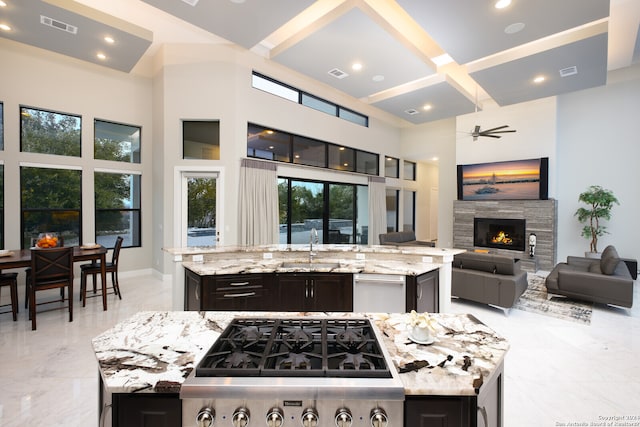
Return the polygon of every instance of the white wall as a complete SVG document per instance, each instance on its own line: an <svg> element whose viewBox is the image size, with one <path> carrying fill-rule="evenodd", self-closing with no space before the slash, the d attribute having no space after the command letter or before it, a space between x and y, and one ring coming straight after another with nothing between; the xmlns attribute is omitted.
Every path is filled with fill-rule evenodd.
<svg viewBox="0 0 640 427"><path fill-rule="evenodd" d="M579 206L578 195L590 185L600 185L613 191L621 203L613 207L611 220L606 224L610 233L599 239L598 248L601 252L608 244L614 244L622 257L640 259L640 228L637 223L640 205L640 63L633 67L609 73L607 86L576 92L558 97L557 161L558 191L558 243L559 261L565 259L567 255L580 255L589 249L588 241L580 235L581 226L575 218L574 213Z"/></svg>

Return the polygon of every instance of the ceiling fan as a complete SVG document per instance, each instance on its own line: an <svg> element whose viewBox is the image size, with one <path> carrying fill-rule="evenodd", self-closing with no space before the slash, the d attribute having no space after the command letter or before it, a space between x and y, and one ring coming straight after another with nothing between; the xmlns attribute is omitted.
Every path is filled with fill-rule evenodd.
<svg viewBox="0 0 640 427"><path fill-rule="evenodd" d="M501 130L509 127L509 125L505 125L481 131L479 125L476 125L471 135L473 137L473 141L477 141L478 137L482 137L501 138L501 135L496 135L503 133L513 133L517 131L512 129L510 130Z"/></svg>

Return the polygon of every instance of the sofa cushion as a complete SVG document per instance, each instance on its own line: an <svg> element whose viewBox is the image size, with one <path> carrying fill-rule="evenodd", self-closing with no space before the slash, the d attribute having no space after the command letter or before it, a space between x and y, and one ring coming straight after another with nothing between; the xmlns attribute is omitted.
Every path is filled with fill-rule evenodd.
<svg viewBox="0 0 640 427"><path fill-rule="evenodd" d="M379 235L380 241L381 244L390 243L400 243L412 241L416 240L415 231L403 231L401 232L392 232L384 233Z"/></svg>
<svg viewBox="0 0 640 427"><path fill-rule="evenodd" d="M610 245L605 248L602 254L600 262L600 269L603 274L609 275L613 275L617 266L621 260L620 259L616 250L614 246Z"/></svg>
<svg viewBox="0 0 640 427"><path fill-rule="evenodd" d="M590 264L587 271L591 273L602 274L602 271L599 262L594 262Z"/></svg>

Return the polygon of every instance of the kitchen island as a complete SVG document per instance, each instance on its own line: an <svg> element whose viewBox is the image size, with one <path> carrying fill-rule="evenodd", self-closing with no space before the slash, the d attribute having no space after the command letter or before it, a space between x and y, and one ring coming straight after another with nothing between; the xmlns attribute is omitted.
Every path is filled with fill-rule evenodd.
<svg viewBox="0 0 640 427"><path fill-rule="evenodd" d="M174 414L177 425L181 425L180 387L195 365L231 321L237 317L338 317L369 318L378 329L391 359L399 371L405 395L404 418L406 426L430 426L433 422L464 426L502 426L503 362L509 346L506 340L472 316L461 314L431 314L436 321L434 342L429 345L416 344L410 340L408 334L409 313L311 313L177 312L141 312L93 339L92 343L98 361L100 374L101 417L110 425L127 427L127 417L132 418L136 410L152 413L168 419Z"/></svg>
<svg viewBox="0 0 640 427"><path fill-rule="evenodd" d="M309 245L271 245L244 247L172 248L164 250L173 257L175 265L173 276L174 289L173 294L174 310L254 310L277 311L372 311L368 307L358 310L358 303L362 303L362 298L354 298L353 294L357 291L358 281L351 279L360 275L364 284L368 278L378 279L406 277L406 302L400 309L392 308L375 309L375 311L408 311L412 309L433 312L447 312L450 306L451 292L451 264L454 255L465 250L412 246L373 246L328 244L314 245L312 252ZM333 286L330 295L341 295L345 301L338 305L323 303L321 291ZM296 291L301 293L297 300L292 301L286 300ZM238 285L245 282L245 290ZM236 292L227 292L234 286ZM317 294L316 298L309 298L311 294ZM424 293L425 300L419 300ZM430 290L423 293L421 288Z"/></svg>

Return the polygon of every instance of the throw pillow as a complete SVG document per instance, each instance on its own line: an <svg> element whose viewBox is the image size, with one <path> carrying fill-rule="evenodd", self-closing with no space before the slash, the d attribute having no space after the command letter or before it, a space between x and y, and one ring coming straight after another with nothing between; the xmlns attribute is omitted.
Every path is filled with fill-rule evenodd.
<svg viewBox="0 0 640 427"><path fill-rule="evenodd" d="M602 254L600 262L600 268L603 274L609 275L613 275L614 272L617 266L620 261L618 254L614 246L610 245L605 248Z"/></svg>

